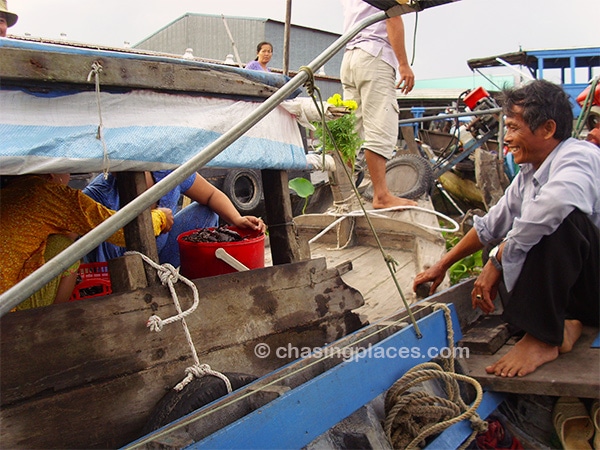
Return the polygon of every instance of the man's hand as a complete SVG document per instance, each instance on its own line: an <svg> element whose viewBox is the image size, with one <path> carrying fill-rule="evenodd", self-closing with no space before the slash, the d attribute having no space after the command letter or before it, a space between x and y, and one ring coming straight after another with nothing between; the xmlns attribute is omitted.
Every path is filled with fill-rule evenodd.
<svg viewBox="0 0 600 450"><path fill-rule="evenodd" d="M417 292L417 287L423 283L432 282L429 292L429 295L432 295L443 280L445 276L447 269L438 262L438 263L418 274L416 276L413 283L413 291Z"/></svg>
<svg viewBox="0 0 600 450"><path fill-rule="evenodd" d="M409 65L401 65L397 68L400 76L400 79L396 86L397 89L400 89L403 94L407 94L413 89L415 81L415 77L413 71Z"/></svg>
<svg viewBox="0 0 600 450"><path fill-rule="evenodd" d="M490 314L495 310L493 302L496 297L498 290L498 286L501 279L502 273L494 267L491 261L488 260L481 273L475 281L473 290L472 291L472 305L473 309L479 308L486 314Z"/></svg>

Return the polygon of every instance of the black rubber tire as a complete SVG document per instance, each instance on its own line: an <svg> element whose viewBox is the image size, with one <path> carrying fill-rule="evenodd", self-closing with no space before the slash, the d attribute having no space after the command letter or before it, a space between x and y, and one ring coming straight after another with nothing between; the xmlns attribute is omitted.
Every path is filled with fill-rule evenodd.
<svg viewBox="0 0 600 450"><path fill-rule="evenodd" d="M243 215L249 214L259 206L263 194L263 190L260 175L257 171L248 169L235 169L228 172L223 183L223 191L230 199L238 211Z"/></svg>
<svg viewBox="0 0 600 450"><path fill-rule="evenodd" d="M432 167L426 159L418 155L408 154L395 157L386 163L386 179L389 190L396 196L409 199L416 199L426 194L430 194L434 181L434 176ZM363 195L367 200L373 200L373 190L372 185L369 185Z"/></svg>
<svg viewBox="0 0 600 450"><path fill-rule="evenodd" d="M200 378L194 378L183 390L178 392L172 389L159 401L150 415L142 431L141 437L196 410L209 403L227 394L225 382L219 378L211 375L207 375ZM251 375L238 373L223 373L229 380L234 391L258 378Z"/></svg>

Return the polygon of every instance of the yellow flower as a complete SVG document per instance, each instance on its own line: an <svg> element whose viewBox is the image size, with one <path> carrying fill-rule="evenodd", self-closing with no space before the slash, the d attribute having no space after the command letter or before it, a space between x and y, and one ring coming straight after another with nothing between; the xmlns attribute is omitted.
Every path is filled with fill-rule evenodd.
<svg viewBox="0 0 600 450"><path fill-rule="evenodd" d="M328 103L336 107L344 107L351 111L353 111L357 109L357 105L356 101L352 100L343 100L340 94L336 93L327 100L327 104Z"/></svg>
<svg viewBox="0 0 600 450"><path fill-rule="evenodd" d="M328 103L332 105L337 107L344 106L342 98L340 94L336 93L327 100Z"/></svg>
<svg viewBox="0 0 600 450"><path fill-rule="evenodd" d="M353 100L346 100L342 102L343 106L344 106L350 110L356 110L358 105L357 106L357 102Z"/></svg>

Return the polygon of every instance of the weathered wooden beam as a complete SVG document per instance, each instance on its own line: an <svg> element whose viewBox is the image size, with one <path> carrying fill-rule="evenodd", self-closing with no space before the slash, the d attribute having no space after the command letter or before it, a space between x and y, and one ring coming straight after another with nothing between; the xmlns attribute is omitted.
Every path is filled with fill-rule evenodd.
<svg viewBox="0 0 600 450"><path fill-rule="evenodd" d="M150 209L146 209L135 219L124 227L125 237L128 249L134 251L138 251L158 263L159 259L153 227ZM118 172L116 176L121 208L147 190L147 185L144 172ZM155 284L159 282L155 270L146 265L145 268L148 284ZM123 291L120 287L116 286L117 291Z"/></svg>
<svg viewBox="0 0 600 450"><path fill-rule="evenodd" d="M214 94L245 96L266 98L278 89L255 81L225 68L202 66L174 58L162 61L142 56L136 59L124 57L126 52L115 52L113 57L108 51L102 56L93 53L93 48L79 54L71 52L48 52L19 48L0 47L0 78L5 83L17 81L21 84L58 83L81 85L90 89L94 89L94 79L88 80L88 76L94 63L101 65L100 81L101 89L108 87L140 88L176 91L203 92Z"/></svg>
<svg viewBox="0 0 600 450"><path fill-rule="evenodd" d="M288 182L288 175L286 171L270 170L261 170L263 188L265 195L265 207L267 223L269 230L269 238L272 256L273 265L290 263L310 259L310 250L307 242L299 237L292 222L293 217Z"/></svg>
<svg viewBox="0 0 600 450"><path fill-rule="evenodd" d="M157 401L185 376L184 369L194 363L180 323L167 324L160 333L151 332L145 324L154 313L164 320L177 313L165 286L152 286L127 293L7 314L0 322L0 416L3 448L110 448L123 445L134 439ZM273 353L270 358L260 358L253 352L256 345L264 342L273 348L289 345L300 348L321 346L357 329L361 324L351 311L364 303L359 292L343 283L336 269L327 269L325 259L319 259L194 280L201 296L198 309L186 318L200 361L220 371L247 373L260 376L286 364L295 358L279 358ZM176 287L183 310L192 305L191 289L179 282Z"/></svg>

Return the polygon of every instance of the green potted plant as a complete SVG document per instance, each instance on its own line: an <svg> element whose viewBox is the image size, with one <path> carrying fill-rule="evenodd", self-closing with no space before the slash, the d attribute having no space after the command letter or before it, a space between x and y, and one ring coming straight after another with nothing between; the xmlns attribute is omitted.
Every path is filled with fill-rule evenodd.
<svg viewBox="0 0 600 450"><path fill-rule="evenodd" d="M316 127L315 134L316 138L320 141L324 152L330 152L335 150L337 145L343 160L349 167L354 167L356 154L363 142L356 130L356 116L354 112L357 108L357 103L353 100L343 100L340 94L335 94L326 101L337 108L342 109L343 113L338 119L331 120L326 123L327 128L329 128L335 144L325 129L322 122L316 122L312 124Z"/></svg>

